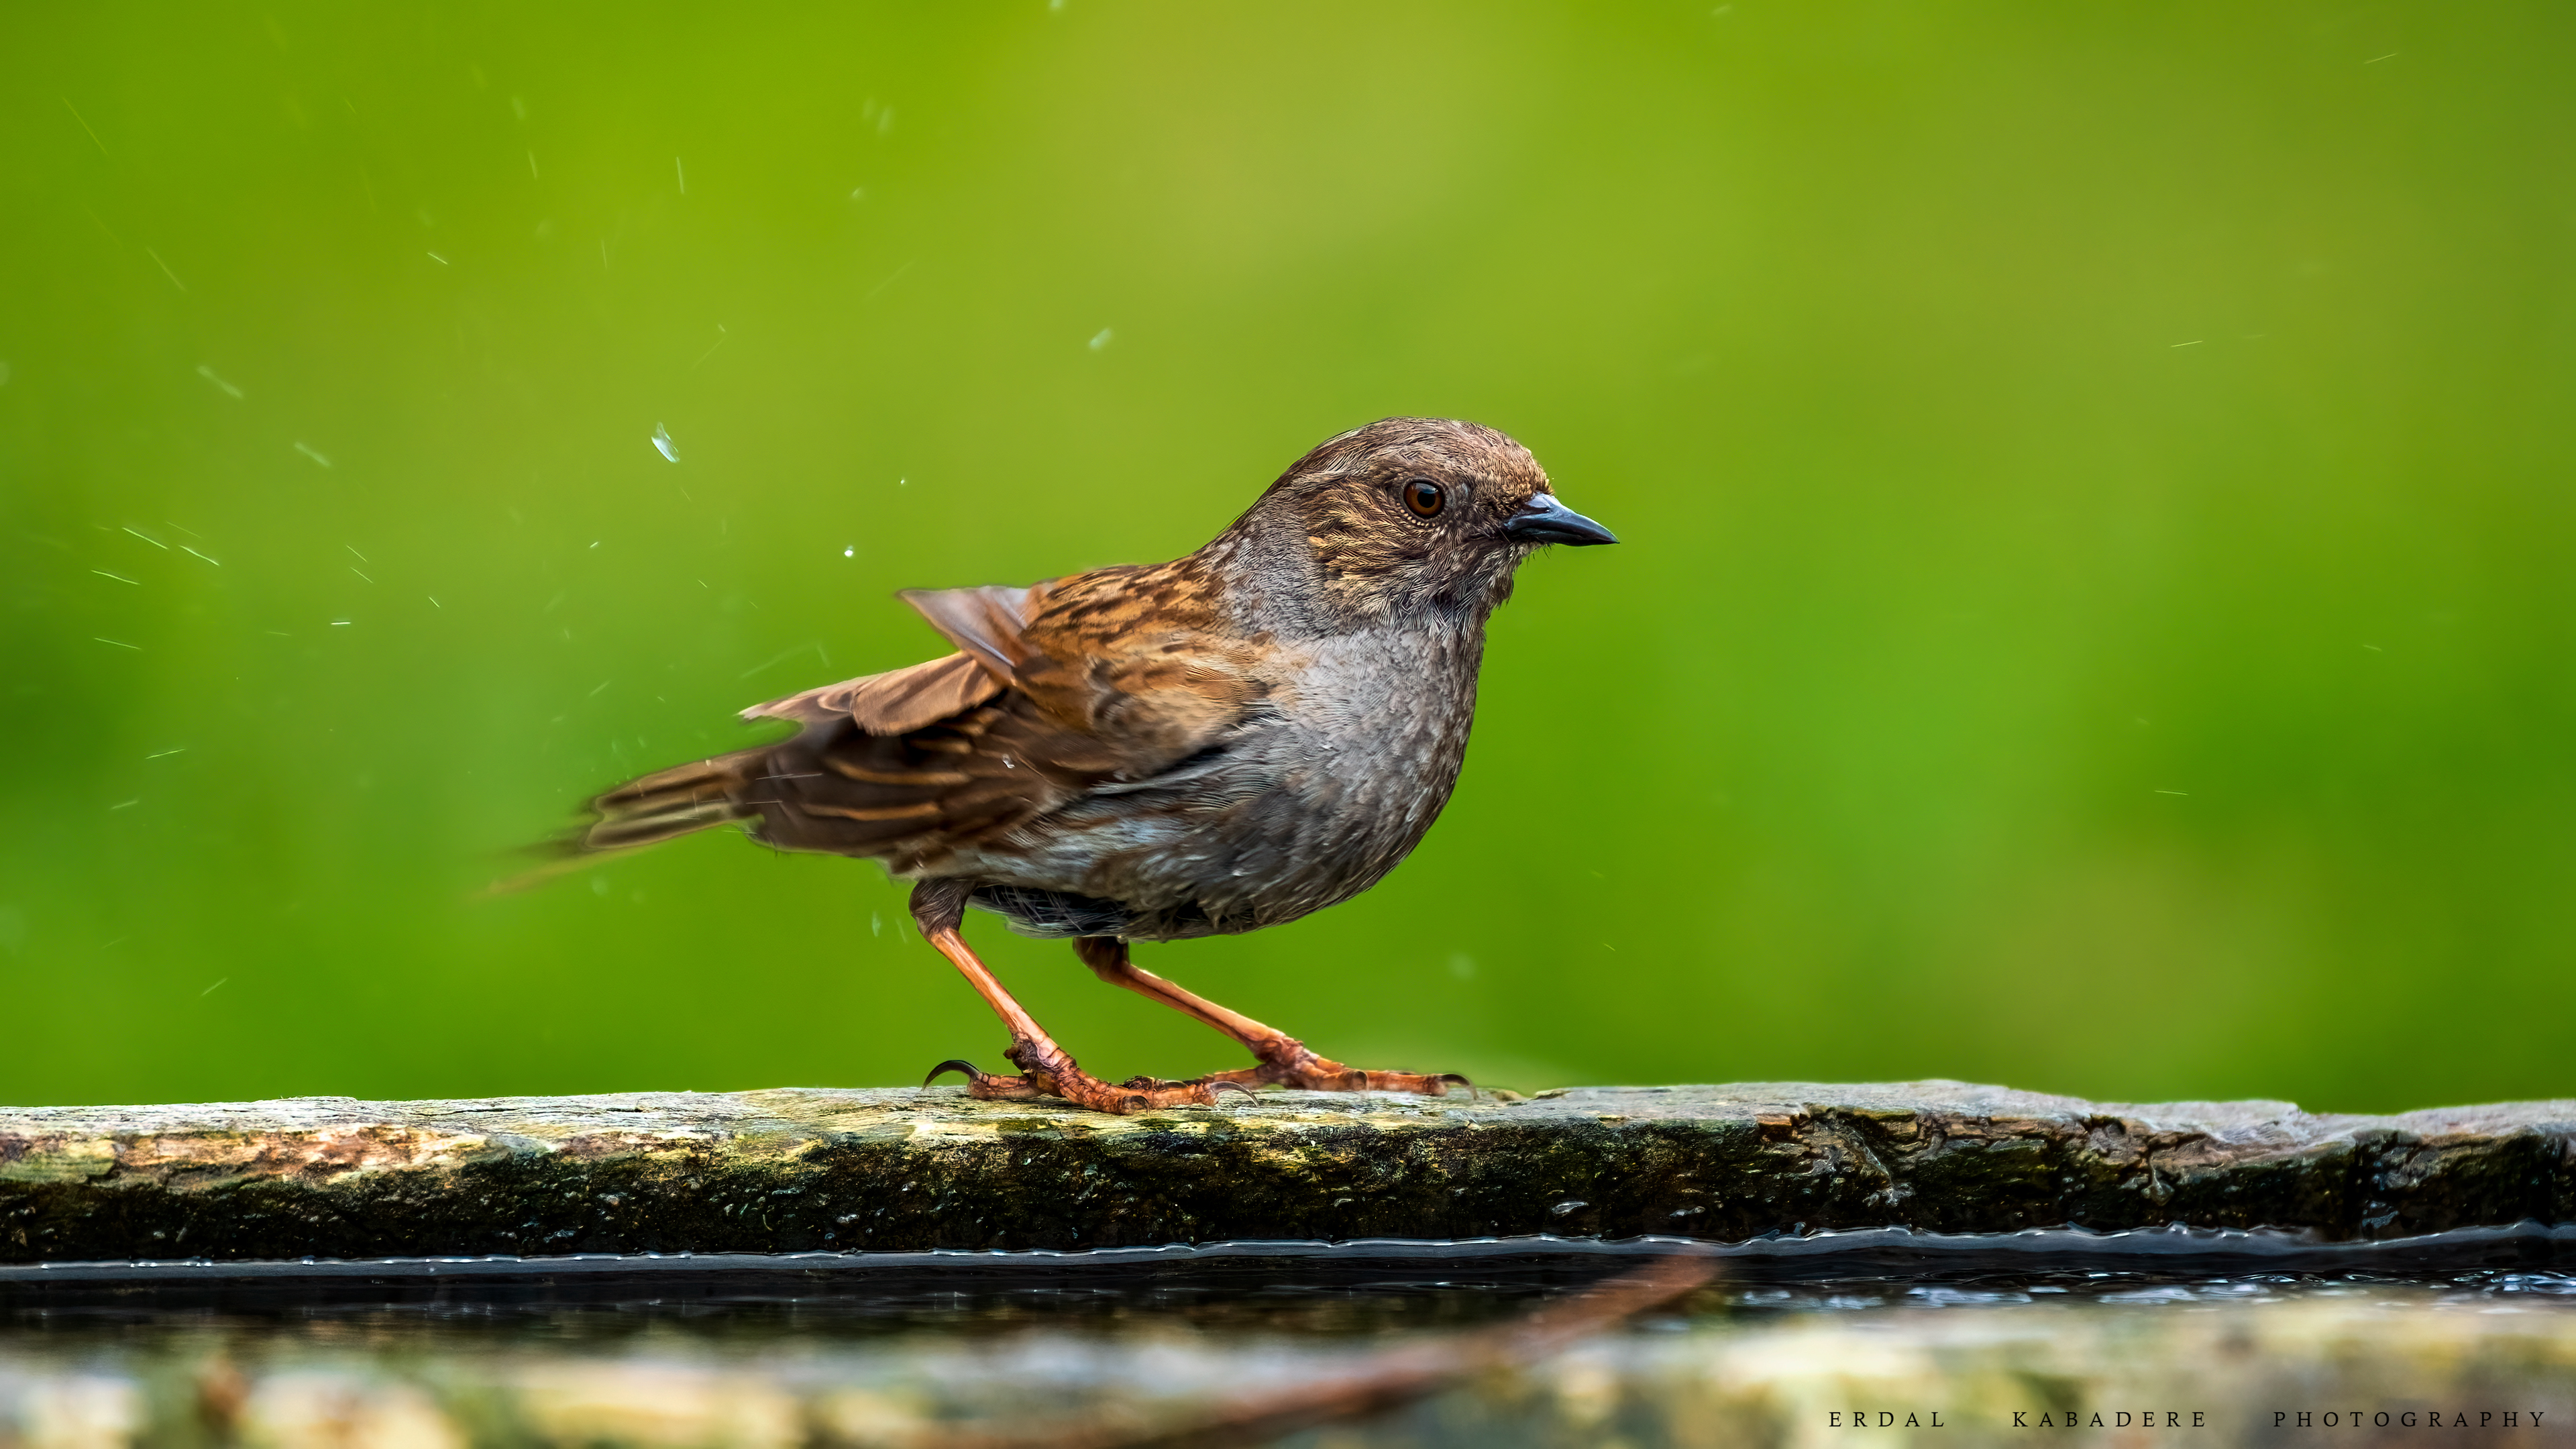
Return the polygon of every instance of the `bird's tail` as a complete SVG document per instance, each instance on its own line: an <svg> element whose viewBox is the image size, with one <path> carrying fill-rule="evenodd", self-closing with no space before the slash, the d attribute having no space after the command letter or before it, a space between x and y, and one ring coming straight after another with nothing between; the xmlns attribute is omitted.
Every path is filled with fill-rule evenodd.
<svg viewBox="0 0 2576 1449"><path fill-rule="evenodd" d="M703 829L753 817L758 810L745 802L746 786L761 769L768 746L718 756L646 775L603 793L591 803L598 818L575 838L576 848L585 853L630 849L651 845Z"/></svg>
<svg viewBox="0 0 2576 1449"><path fill-rule="evenodd" d="M590 801L595 820L531 850L546 862L488 887L486 895L515 893L602 861L606 856L634 851L703 829L757 817L759 810L747 801L748 785L768 768L765 759L772 747L765 746L739 751L652 773L611 789Z"/></svg>

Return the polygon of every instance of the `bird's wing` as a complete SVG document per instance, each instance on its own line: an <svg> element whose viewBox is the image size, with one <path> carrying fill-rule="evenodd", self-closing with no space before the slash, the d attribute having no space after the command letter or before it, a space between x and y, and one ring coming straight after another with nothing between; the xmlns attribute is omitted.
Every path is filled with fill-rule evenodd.
<svg viewBox="0 0 2576 1449"><path fill-rule="evenodd" d="M983 703L1006 687L973 656L963 651L912 666L820 687L742 710L745 719L779 718L809 725L848 721L870 734L897 735L923 728Z"/></svg>
<svg viewBox="0 0 2576 1449"><path fill-rule="evenodd" d="M1120 779L1139 780L1216 744L1264 705L1262 647L1223 628L1214 603L1214 585L1192 559L1148 568L1107 568L1057 581L1031 603L1015 685L1070 731L1114 741L1123 761Z"/></svg>
<svg viewBox="0 0 2576 1449"><path fill-rule="evenodd" d="M924 664L789 697L745 713L799 720L805 732L768 749L740 803L761 816L760 837L787 848L887 857L899 870L1027 825L1102 785L1132 788L1220 743L1262 701L1247 645L1216 632L1197 592L1165 567L1105 569L1020 590L999 587L906 593L902 596L961 650Z"/></svg>
<svg viewBox="0 0 2576 1449"><path fill-rule="evenodd" d="M988 586L942 591L911 590L898 594L958 647L959 652L913 666L819 687L743 709L745 719L780 718L810 725L849 720L871 735L902 735L978 706L1014 682L1014 666L1023 651L1019 641L1030 590Z"/></svg>
<svg viewBox="0 0 2576 1449"><path fill-rule="evenodd" d="M904 590L897 595L1002 683L1010 683L1026 651L1022 642L1033 594L1042 601L1048 585L1041 584L1028 589L992 586L944 590Z"/></svg>

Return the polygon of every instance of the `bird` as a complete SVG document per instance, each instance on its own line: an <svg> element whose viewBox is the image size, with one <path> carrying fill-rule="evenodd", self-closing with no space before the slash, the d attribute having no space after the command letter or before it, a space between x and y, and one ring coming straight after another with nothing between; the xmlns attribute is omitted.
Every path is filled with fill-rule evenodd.
<svg viewBox="0 0 2576 1449"><path fill-rule="evenodd" d="M1108 566L1032 584L898 592L953 648L940 658L752 705L743 717L798 726L790 737L645 775L595 796L589 822L565 841L573 855L622 852L734 822L771 848L873 859L910 888L909 908L923 938L961 972L1008 1029L1011 1075L950 1058L924 1081L958 1071L977 1100L1057 1100L1109 1114L1210 1105L1258 1086L1446 1095L1464 1076L1354 1069L1132 963L1130 945L1248 932L1298 919L1372 887L1417 846L1450 797L1466 753L1488 618L1510 595L1517 567L1544 546L1615 544L1612 532L1562 503L1532 453L1498 429L1459 420L1395 417L1331 437L1300 457L1206 546L1165 564ZM967 908L1000 915L1017 934L1066 940L1098 978L1176 1009L1242 1044L1256 1065L1186 1080L1093 1078L996 981L961 935Z"/></svg>

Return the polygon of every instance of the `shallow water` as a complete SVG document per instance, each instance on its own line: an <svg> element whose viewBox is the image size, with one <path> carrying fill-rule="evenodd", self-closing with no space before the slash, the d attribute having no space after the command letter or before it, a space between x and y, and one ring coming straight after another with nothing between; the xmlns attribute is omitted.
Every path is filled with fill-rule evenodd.
<svg viewBox="0 0 2576 1449"><path fill-rule="evenodd" d="M754 1353L767 1344L926 1334L977 1338L1017 1331L1110 1334L1182 1332L1219 1338L1264 1335L1327 1339L1488 1325L1579 1293L1607 1273L1588 1264L1497 1272L1466 1265L1430 1276L1305 1275L1198 1277L1056 1286L1029 1284L713 1284L640 1275L591 1284L305 1285L251 1289L150 1290L127 1285L41 1295L0 1293L11 1341L148 1343L210 1331L257 1332L292 1341L443 1351L536 1344L614 1348L641 1334ZM2443 1274L2257 1272L2219 1275L2135 1269L2064 1268L2038 1272L1968 1271L1936 1281L1881 1273L1776 1279L1742 1272L1657 1310L1638 1326L1660 1329L1764 1321L1780 1315L2047 1304L2062 1307L2223 1307L2314 1300L2374 1301L2391 1295L2414 1305L2463 1311L2499 1306L2576 1312L2576 1270L2475 1269Z"/></svg>
<svg viewBox="0 0 2576 1449"><path fill-rule="evenodd" d="M2269 1412L2412 1415L2416 1440L2533 1443L2524 1414L2576 1414L2576 1274L2563 1265L2458 1267L2424 1268L2281 1269L2282 1244L2218 1272L2174 1255L1953 1253L1950 1267L1894 1272L1828 1255L1728 1259L1722 1279L1509 1363L1474 1360L1470 1347L1593 1295L1611 1271L1655 1256L1526 1243L1459 1256L1357 1249L1073 1265L1062 1255L982 1254L973 1269L668 1266L594 1260L581 1272L451 1259L440 1281L418 1261L226 1275L0 1282L0 1427L85 1410L156 1442L204 1441L215 1429L274 1441L323 1422L350 1443L1186 1443L1248 1402L1327 1400L1410 1355L1436 1365L1370 1412L1336 1415L1318 1443L1601 1444L1614 1430L1646 1443L1829 1442L1851 1412L1933 1415L1952 1439L2009 1440L2015 1413L2107 1417L2069 1437L2110 1442L2138 1411L2198 1416L2193 1442L2266 1443ZM1225 1431L1204 1442L1260 1443L1270 1434ZM2438 1407L2465 1427L2423 1425Z"/></svg>

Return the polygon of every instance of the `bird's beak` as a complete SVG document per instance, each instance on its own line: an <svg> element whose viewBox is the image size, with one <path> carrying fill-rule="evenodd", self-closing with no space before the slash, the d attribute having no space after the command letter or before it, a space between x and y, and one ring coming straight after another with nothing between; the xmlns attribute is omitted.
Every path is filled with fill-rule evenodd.
<svg viewBox="0 0 2576 1449"><path fill-rule="evenodd" d="M1534 543L1585 545L1611 544L1618 541L1611 532L1598 523L1566 507L1551 493L1537 493L1502 527L1506 535L1518 541Z"/></svg>

